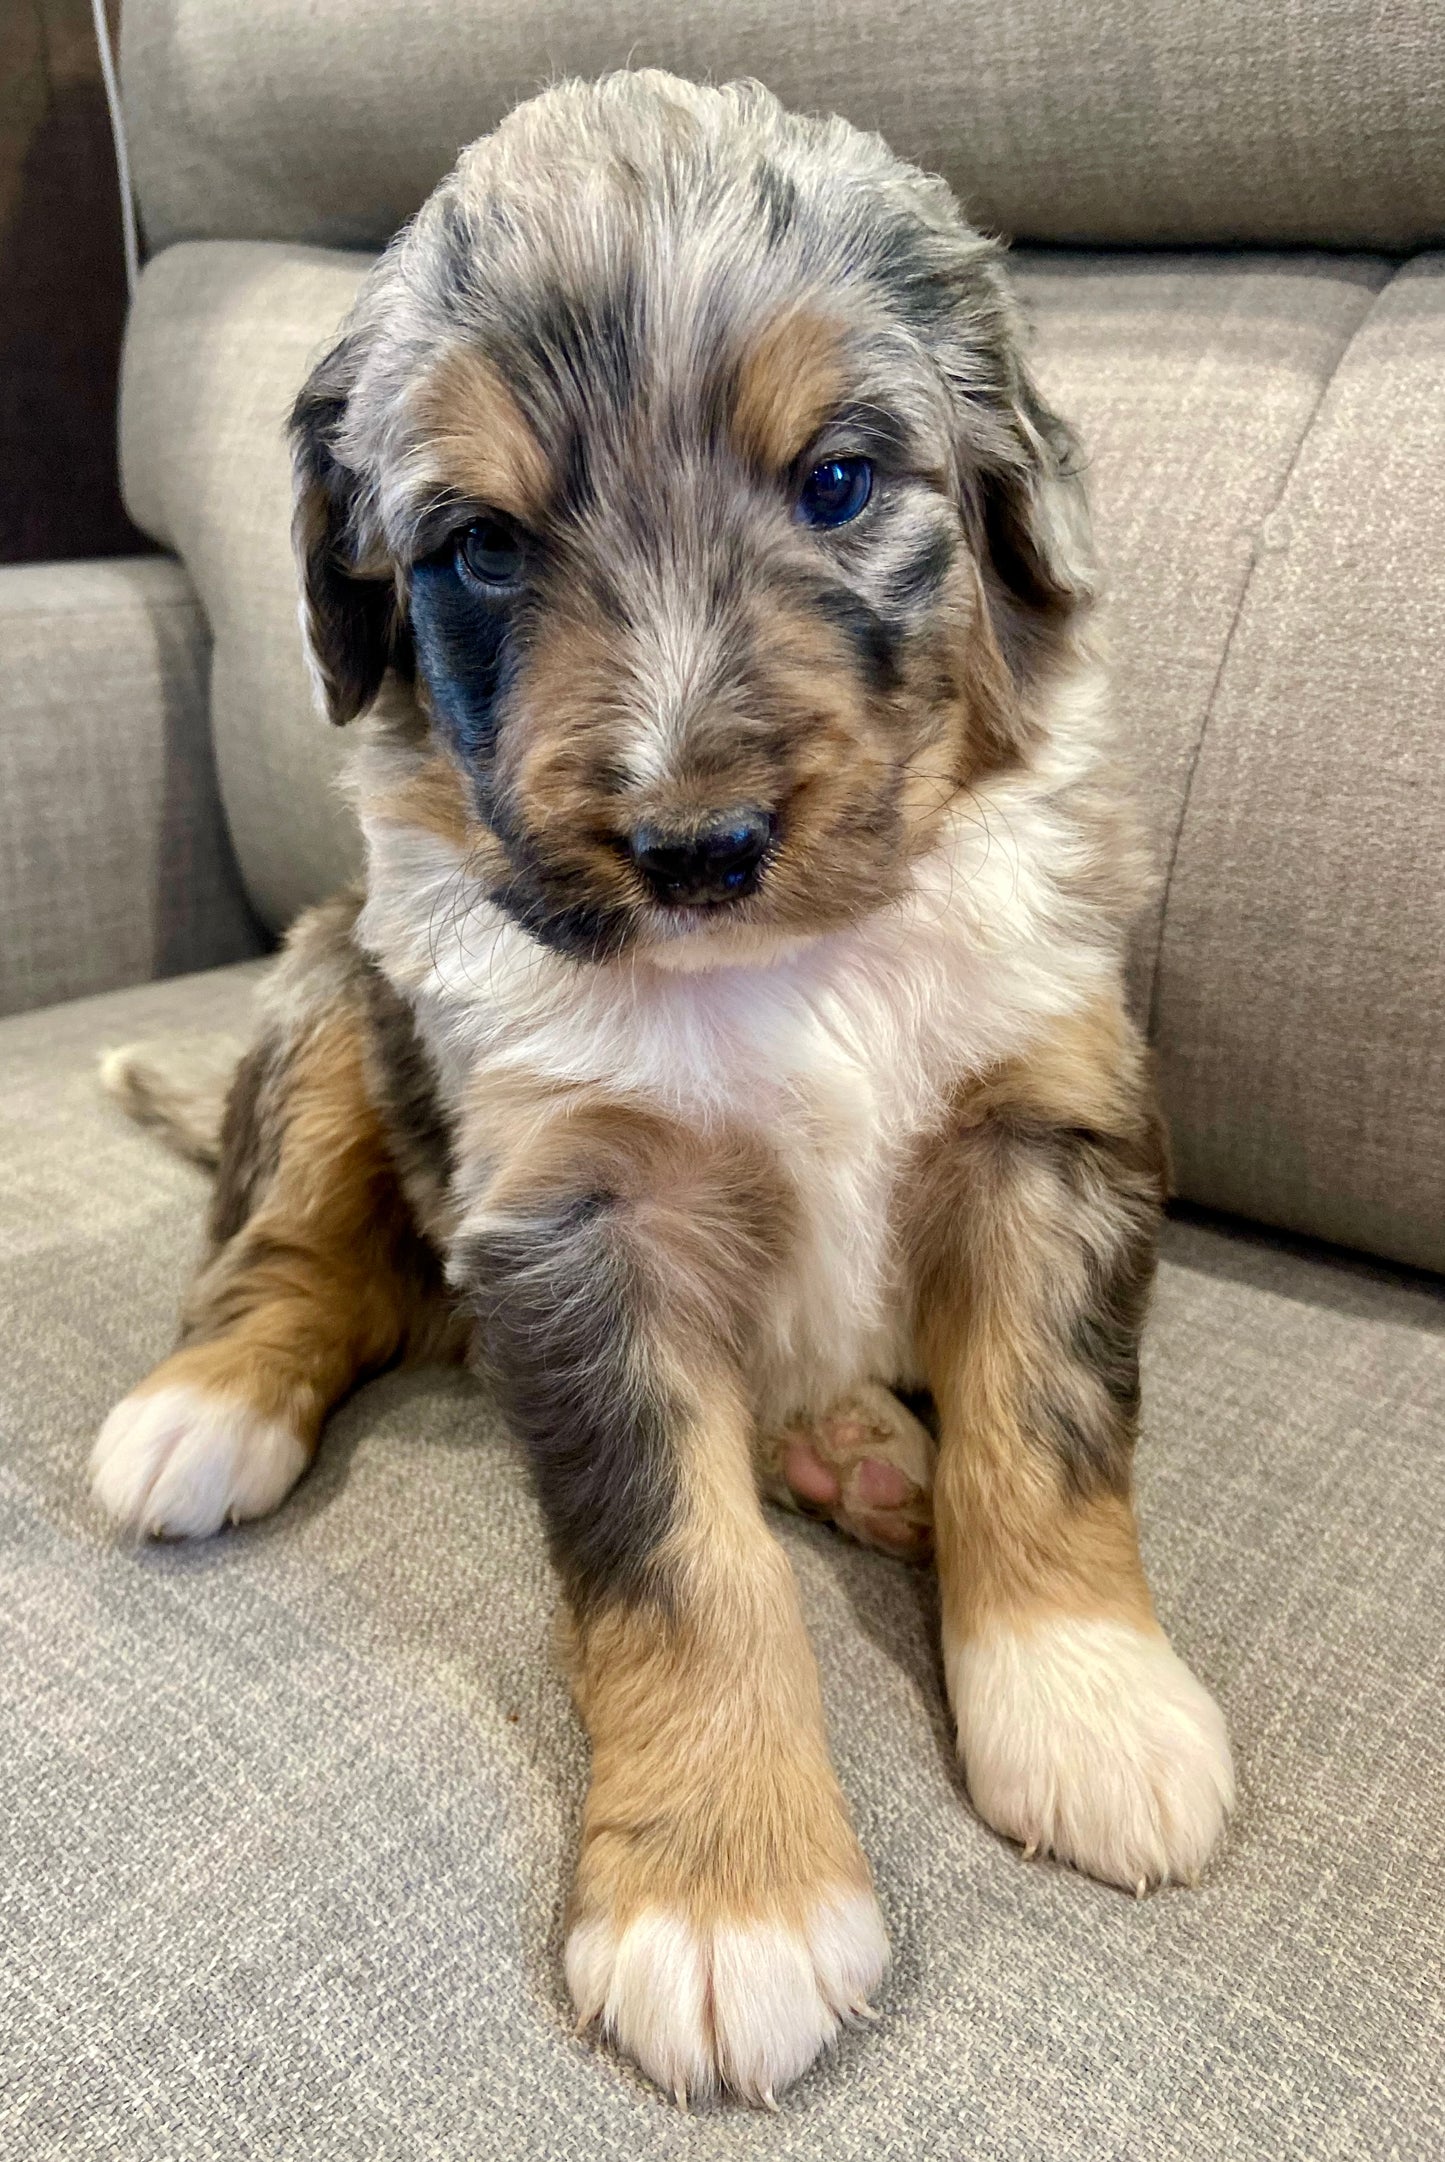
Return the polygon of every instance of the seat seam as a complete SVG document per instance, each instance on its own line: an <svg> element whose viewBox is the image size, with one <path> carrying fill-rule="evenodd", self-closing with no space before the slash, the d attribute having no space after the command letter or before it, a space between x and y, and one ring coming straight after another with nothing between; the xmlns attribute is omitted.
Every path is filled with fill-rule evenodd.
<svg viewBox="0 0 1445 2162"><path fill-rule="evenodd" d="M1158 932L1151 970L1146 1029L1150 1045L1158 1042L1163 958L1172 890L1192 793L1205 739L1211 725L1232 649L1260 565L1262 538L1267 525L1285 499L1305 447L1312 436L1321 411L1343 365L1381 302L1405 267L1408 259L1396 262L1343 343L1305 419L1275 495L1258 520L1247 565L1188 763L1163 880Z"/></svg>

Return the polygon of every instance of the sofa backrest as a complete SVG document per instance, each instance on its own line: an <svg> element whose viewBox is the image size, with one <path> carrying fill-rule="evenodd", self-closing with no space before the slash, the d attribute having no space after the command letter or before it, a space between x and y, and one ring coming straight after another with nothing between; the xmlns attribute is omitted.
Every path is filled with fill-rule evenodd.
<svg viewBox="0 0 1445 2162"><path fill-rule="evenodd" d="M1034 242L1319 244L1406 250L1445 239L1445 9L1438 0L307 0L125 0L121 54L133 168L151 246L194 237L263 238L376 248L418 206L463 144L552 77L655 64L702 80L757 76L797 109L839 111L949 181L981 225Z"/></svg>

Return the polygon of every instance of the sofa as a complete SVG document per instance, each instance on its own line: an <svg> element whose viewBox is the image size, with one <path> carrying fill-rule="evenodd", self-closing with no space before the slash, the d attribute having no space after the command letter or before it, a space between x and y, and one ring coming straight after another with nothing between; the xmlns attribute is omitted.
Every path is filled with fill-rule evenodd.
<svg viewBox="0 0 1445 2162"><path fill-rule="evenodd" d="M19 2162L662 2162L662 2158L1425 2159L1445 2152L1445 393L1445 15L1428 0L1016 0L140 0L126 0L120 53L124 110L146 251L127 334L119 446L127 507L157 556L0 571L0 2153ZM1242 1793L1228 1841L1200 1887L1136 1901L1010 1849L970 1814L950 1742L930 1579L798 1518L779 1518L819 1655L835 1757L875 1871L896 1954L876 2025L855 2030L768 2115L720 2103L685 2115L573 2029L560 1968L561 1915L585 1774L584 1741L551 1650L556 1591L520 1454L474 1381L449 1370L383 1375L338 1413L314 1471L277 1517L197 1546L119 1542L86 1497L85 1455L104 1412L167 1349L205 1206L206 1178L126 1122L95 1085L104 1049L158 1033L244 1034L258 972L287 922L356 867L335 738L312 712L297 628L283 416L371 258L467 141L543 80L631 61L766 80L793 105L839 109L950 179L979 221L1010 236L1046 394L1080 429L1103 561L1119 723L1159 866L1131 962L1171 1127L1176 1185L1147 1345L1139 1483L1146 1552L1166 1625L1230 1716Z"/></svg>

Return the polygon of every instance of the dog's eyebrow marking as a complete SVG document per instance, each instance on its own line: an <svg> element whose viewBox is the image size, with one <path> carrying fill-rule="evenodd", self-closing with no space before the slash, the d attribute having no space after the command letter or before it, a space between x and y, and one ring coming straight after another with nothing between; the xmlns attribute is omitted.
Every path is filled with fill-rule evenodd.
<svg viewBox="0 0 1445 2162"><path fill-rule="evenodd" d="M744 456L769 471L781 472L791 465L843 401L846 387L840 326L806 306L795 306L772 318L742 360L737 375L732 422L735 439Z"/></svg>
<svg viewBox="0 0 1445 2162"><path fill-rule="evenodd" d="M528 526L541 523L553 488L549 462L510 388L491 361L475 351L459 346L446 353L412 395L412 414L423 436L423 456L436 487L502 511Z"/></svg>

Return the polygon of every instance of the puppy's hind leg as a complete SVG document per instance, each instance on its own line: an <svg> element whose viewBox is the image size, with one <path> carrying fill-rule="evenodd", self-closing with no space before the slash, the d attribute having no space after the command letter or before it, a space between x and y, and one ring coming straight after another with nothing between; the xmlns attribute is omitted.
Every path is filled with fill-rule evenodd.
<svg viewBox="0 0 1445 2162"><path fill-rule="evenodd" d="M343 967L317 971L308 985L295 948L282 968L302 977L284 1017L240 1064L227 1104L211 1223L212 1251L185 1300L180 1347L111 1412L90 1459L94 1494L109 1514L131 1530L163 1536L205 1536L228 1522L264 1515L278 1505L311 1461L326 1413L364 1374L382 1368L406 1349L441 1349L449 1323L439 1264L413 1223L368 1084L365 1045L367 1016L360 978ZM350 951L344 936L329 941L344 962Z"/></svg>
<svg viewBox="0 0 1445 2162"><path fill-rule="evenodd" d="M781 1506L826 1519L850 1537L899 1559L924 1563L933 1553L932 1489L937 1451L929 1429L890 1388L866 1383L838 1400L818 1419L792 1423L761 1438L756 1453L759 1481L765 1497Z"/></svg>

